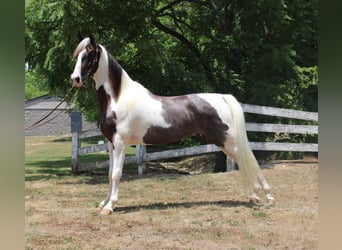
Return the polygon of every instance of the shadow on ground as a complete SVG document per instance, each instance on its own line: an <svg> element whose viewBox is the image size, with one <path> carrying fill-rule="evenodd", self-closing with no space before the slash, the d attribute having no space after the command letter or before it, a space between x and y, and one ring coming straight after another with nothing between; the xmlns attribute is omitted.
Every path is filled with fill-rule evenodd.
<svg viewBox="0 0 342 250"><path fill-rule="evenodd" d="M77 184L78 181L76 180L79 176L79 183L85 183L91 185L108 184L108 167L94 170L81 172L73 175L71 168L70 157L66 157L59 160L51 160L39 161L32 163L26 163L25 174L25 181L35 181L53 179L62 179L62 177L73 176L75 177L75 181L71 181L61 182L64 184ZM169 178L177 178L190 173L183 170L173 169L169 169L165 168L162 164L155 162L151 163L146 163L146 172L142 175L138 175L138 168L136 164L129 164L124 166L123 173L121 181L128 181L145 178L150 178L163 176Z"/></svg>
<svg viewBox="0 0 342 250"><path fill-rule="evenodd" d="M208 201L186 202L173 202L169 203L159 202L146 205L124 206L120 207L116 207L114 210L114 214L117 213L128 213L137 211L142 210L164 210L172 208L189 208L196 207L209 206L232 207L246 207L251 208L256 205L253 204L253 203L245 201L229 200L221 200L217 201Z"/></svg>
<svg viewBox="0 0 342 250"><path fill-rule="evenodd" d="M69 176L72 174L71 171L71 166L70 168L64 167L70 165L70 157L66 157L59 160L53 160L49 161L49 160L33 162L34 163L26 163L25 172L25 181L33 181L44 180L54 178L59 178L65 176Z"/></svg>

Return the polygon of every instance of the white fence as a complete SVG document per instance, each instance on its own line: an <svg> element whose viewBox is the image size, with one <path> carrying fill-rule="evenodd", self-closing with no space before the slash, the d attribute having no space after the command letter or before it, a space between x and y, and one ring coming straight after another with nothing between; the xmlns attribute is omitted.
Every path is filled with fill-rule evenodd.
<svg viewBox="0 0 342 250"><path fill-rule="evenodd" d="M146 153L146 146L136 145L136 156L126 156L125 160L125 164L134 163L138 164L138 171L140 175L145 170L145 162L157 160L196 155L221 151L218 147L212 144L198 146L150 153ZM84 164L80 164L80 157L85 154L103 151L107 151L107 144L94 145L87 147L81 147L81 140L102 135L99 129L94 130L93 130L72 133L72 171L75 173L89 170L109 166L109 161L99 162ZM242 104L243 109L245 113L282 117L301 120L318 122L318 113L262 106ZM246 130L256 132L284 133L291 134L318 134L318 125L297 125L281 124L259 123L246 123ZM318 143L298 143L276 142L250 142L252 150L269 151L287 151L310 152L318 152ZM227 158L227 172L233 168L234 162Z"/></svg>

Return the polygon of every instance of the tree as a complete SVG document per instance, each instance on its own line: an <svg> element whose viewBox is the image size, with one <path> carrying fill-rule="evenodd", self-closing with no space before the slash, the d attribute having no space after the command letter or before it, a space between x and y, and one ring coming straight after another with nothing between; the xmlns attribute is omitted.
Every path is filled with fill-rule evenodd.
<svg viewBox="0 0 342 250"><path fill-rule="evenodd" d="M154 92L164 95L183 94L194 92L213 92L232 93L242 102L256 104L317 111L317 19L318 13L317 0L284 1L262 0L253 1L239 0L178 0L142 1L138 0L116 1L34 0L27 0L26 4L25 27L26 49L25 59L30 69L35 71L41 78L52 94L65 94L70 86L69 78L74 62L71 57L73 50L77 44L77 32L86 35L91 34L107 48L134 79L139 81ZM80 90L73 100L90 119L96 119L97 110L95 97L92 84L87 84L85 89Z"/></svg>
<svg viewBox="0 0 342 250"><path fill-rule="evenodd" d="M41 79L41 76L37 74L33 71L26 71L25 74L25 100L40 96L48 93L48 89L43 85L42 86L43 79Z"/></svg>

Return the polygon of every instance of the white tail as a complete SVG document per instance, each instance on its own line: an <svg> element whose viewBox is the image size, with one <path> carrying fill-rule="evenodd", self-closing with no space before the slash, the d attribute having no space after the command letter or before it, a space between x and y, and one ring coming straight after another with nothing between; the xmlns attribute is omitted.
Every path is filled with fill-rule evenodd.
<svg viewBox="0 0 342 250"><path fill-rule="evenodd" d="M242 108L239 102L231 95L224 95L224 99L230 108L232 115L232 125L235 132L236 150L237 161L241 175L243 183L245 187L248 191L256 192L261 189L260 184L265 191L270 189L270 187L265 179L263 175L252 151L249 144L246 131L244 113Z"/></svg>

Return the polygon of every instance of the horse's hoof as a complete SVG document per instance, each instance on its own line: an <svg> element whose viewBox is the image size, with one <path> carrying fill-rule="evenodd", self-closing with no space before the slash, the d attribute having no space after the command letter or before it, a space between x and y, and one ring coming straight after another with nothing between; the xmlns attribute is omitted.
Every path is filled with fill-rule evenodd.
<svg viewBox="0 0 342 250"><path fill-rule="evenodd" d="M112 209L104 208L100 211L100 215L106 216L112 214L113 210Z"/></svg>
<svg viewBox="0 0 342 250"><path fill-rule="evenodd" d="M260 202L260 198L256 195L255 194L249 197L251 203L255 204L259 204Z"/></svg>
<svg viewBox="0 0 342 250"><path fill-rule="evenodd" d="M274 205L275 201L274 197L273 197L269 194L267 194L266 197L266 203L265 201L266 206L270 206Z"/></svg>

